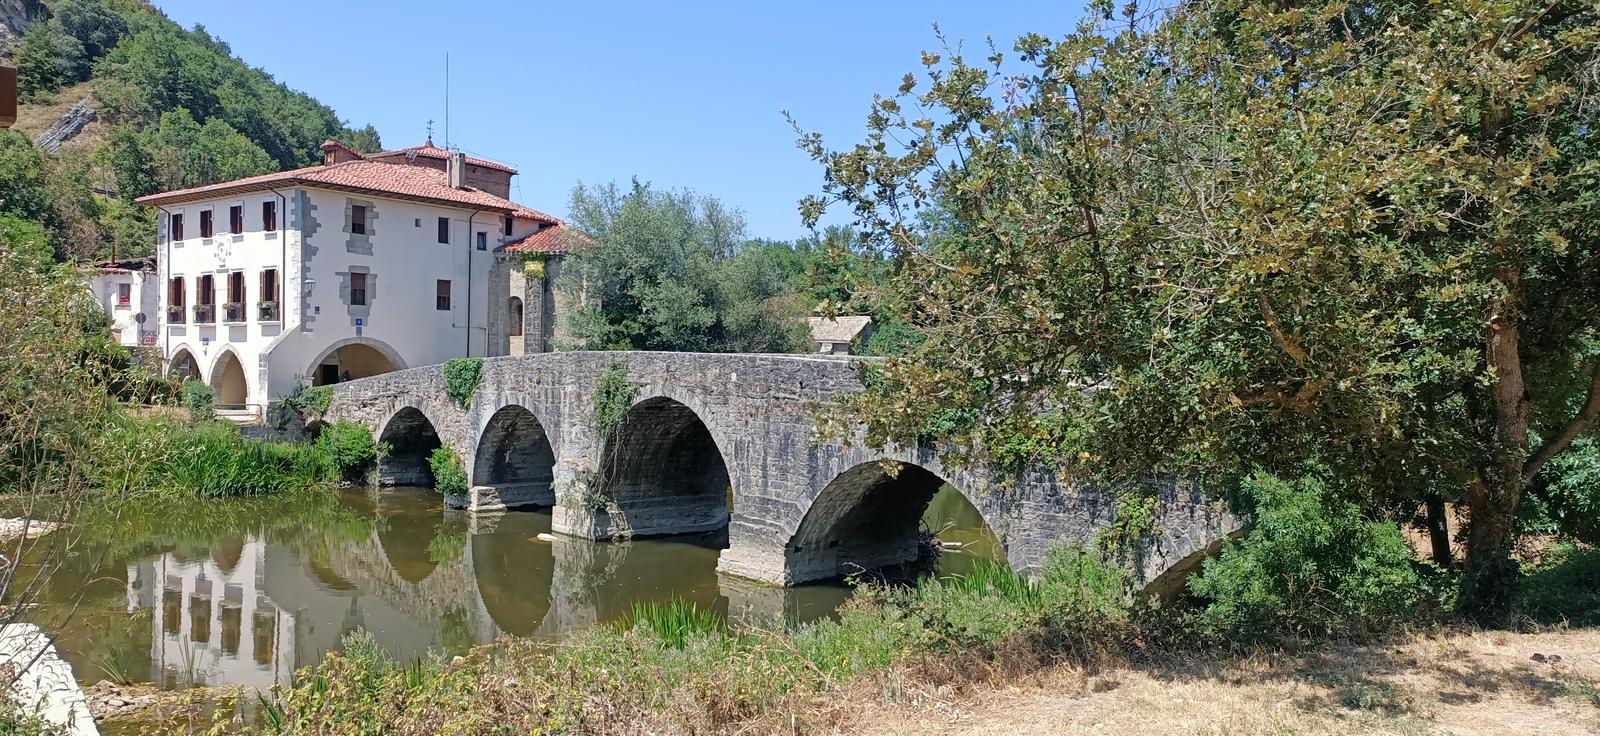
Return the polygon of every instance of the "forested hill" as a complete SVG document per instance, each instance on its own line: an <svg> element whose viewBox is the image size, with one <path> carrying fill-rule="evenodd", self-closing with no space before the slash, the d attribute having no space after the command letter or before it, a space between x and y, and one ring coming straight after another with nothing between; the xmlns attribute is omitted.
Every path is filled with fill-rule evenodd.
<svg viewBox="0 0 1600 736"><path fill-rule="evenodd" d="M18 71L22 107L15 130L0 134L0 215L42 224L59 258L126 256L148 252L154 239L153 214L130 202L144 194L307 165L320 159L319 144L332 137L365 152L380 150L379 134L370 126L353 130L327 105L278 81L233 55L228 45L199 26L186 31L144 0L0 0L0 46Z"/></svg>

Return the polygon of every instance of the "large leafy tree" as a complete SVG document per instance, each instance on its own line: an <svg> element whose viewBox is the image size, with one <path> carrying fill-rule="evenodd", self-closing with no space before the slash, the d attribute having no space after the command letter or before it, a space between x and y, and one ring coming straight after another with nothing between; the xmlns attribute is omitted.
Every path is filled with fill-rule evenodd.
<svg viewBox="0 0 1600 736"><path fill-rule="evenodd" d="M789 352L805 348L804 305L796 290L793 274L773 252L774 247L793 257L785 245L747 240L742 217L716 199L684 191L661 191L636 181L627 189L610 184L594 187L579 185L572 194L572 223L594 239L569 257L566 290L580 304L569 319L568 331L580 345L587 348L719 352Z"/></svg>
<svg viewBox="0 0 1600 736"><path fill-rule="evenodd" d="M1014 47L1024 68L1013 70L999 51L973 65L959 51L925 55L927 82L908 74L897 94L874 102L867 142L835 152L812 134L801 141L827 167L826 195L802 203L813 221L832 199L852 208L862 234L903 263L889 290L925 339L852 403L874 443L912 443L937 434L959 459L1064 461L1117 476L1166 470L1231 482L1258 468L1280 473L1320 468L1370 507L1398 507L1435 494L1464 500L1471 512L1463 609L1489 620L1505 611L1516 568L1510 559L1517 503L1544 467L1592 427L1600 410L1600 163L1596 148L1599 25L1594 4L1578 0L1449 0L1428 4L1328 0L1291 4L1254 0L1199 0L1162 13L1095 2L1091 19L1065 38L1024 37Z"/></svg>

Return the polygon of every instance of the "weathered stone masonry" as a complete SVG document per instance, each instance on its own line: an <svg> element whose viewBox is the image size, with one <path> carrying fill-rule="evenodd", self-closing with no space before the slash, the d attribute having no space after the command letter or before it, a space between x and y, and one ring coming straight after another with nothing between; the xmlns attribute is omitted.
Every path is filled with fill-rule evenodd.
<svg viewBox="0 0 1600 736"><path fill-rule="evenodd" d="M486 359L472 404L460 408L444 391L442 366L426 366L337 385L326 419L357 420L389 440L426 433L461 457L476 488L452 504L480 508L554 501L554 530L589 538L671 533L728 525L729 543L719 562L719 571L776 584L794 584L906 559L915 552L917 520L941 480L950 482L970 500L1000 539L1013 568L1037 571L1051 545L1088 543L1116 518L1115 494L1038 468L1008 482L990 470L945 468L931 449L879 453L839 440L816 440L812 410L862 388L852 359L808 356L572 352ZM1188 484L1164 483L1157 531L1141 551L1134 572L1148 581L1180 563L1188 564L1238 524ZM595 384L615 365L639 388L627 418L610 443L603 443L595 427ZM421 475L415 459L401 459L385 470L398 482L413 482ZM896 478L884 473L885 459L904 463Z"/></svg>

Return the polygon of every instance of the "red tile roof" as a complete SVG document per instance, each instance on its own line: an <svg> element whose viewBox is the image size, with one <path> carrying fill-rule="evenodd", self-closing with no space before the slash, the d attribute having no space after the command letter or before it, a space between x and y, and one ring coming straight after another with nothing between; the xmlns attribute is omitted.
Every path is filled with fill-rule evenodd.
<svg viewBox="0 0 1600 736"><path fill-rule="evenodd" d="M541 229L524 237L500 246L499 251L518 253L566 253L576 247L581 247L593 242L587 235L563 223Z"/></svg>
<svg viewBox="0 0 1600 736"><path fill-rule="evenodd" d="M383 160L412 155L443 160L447 160L451 151L437 147L430 139L424 145L372 154L366 156L374 160ZM519 173L517 169L510 165L470 156L466 156L465 160L469 164L514 174Z"/></svg>
<svg viewBox="0 0 1600 736"><path fill-rule="evenodd" d="M430 168L367 160L356 160L321 166L309 167L186 189L160 193L138 198L136 202L149 205L172 204L210 198L233 192L256 191L279 187L301 186L370 193L446 205L496 211L519 216L523 213L538 214L516 203L471 187L458 189L449 187L445 172ZM560 222L547 215L529 218Z"/></svg>
<svg viewBox="0 0 1600 736"><path fill-rule="evenodd" d="M564 222L560 219L555 217L526 207L519 206L519 208L511 214L516 218L530 220L547 224L558 225Z"/></svg>

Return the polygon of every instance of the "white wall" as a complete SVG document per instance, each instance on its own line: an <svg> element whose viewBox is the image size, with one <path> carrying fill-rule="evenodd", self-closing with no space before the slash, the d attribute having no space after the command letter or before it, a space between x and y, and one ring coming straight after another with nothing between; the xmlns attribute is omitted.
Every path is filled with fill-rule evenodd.
<svg viewBox="0 0 1600 736"><path fill-rule="evenodd" d="M272 192L260 192L164 208L158 219L158 278L155 289L160 295L161 346L168 359L182 348L188 348L199 364L203 378L217 385L212 370L225 350L234 352L244 369L250 405L265 405L262 356L268 345L285 331L286 310L281 309L278 320L262 320L258 309L261 272L269 268L279 269L280 292L289 292L292 281L288 272L297 262L298 237L285 228L285 202ZM228 273L241 270L244 276L244 321L226 324L221 304L228 302L227 287ZM200 276L213 275L213 294L216 316L212 324L196 324L192 306L199 304ZM184 277L184 323L174 323L169 319L167 285L174 276ZM277 203L277 230L263 230L262 204L268 200ZM244 216L243 234L229 234L229 207L241 204ZM168 242L171 215L183 215L184 240ZM212 238L201 238L201 211L213 211L214 232Z"/></svg>
<svg viewBox="0 0 1600 736"><path fill-rule="evenodd" d="M159 336L160 298L159 280L154 272L133 271L129 272L100 272L91 277L90 290L109 317L114 334L120 333L119 344L131 347L140 345L141 333L153 341ZM128 305L121 304L119 298L119 285L129 284L130 297ZM141 325L136 317L141 314L145 315L145 322Z"/></svg>
<svg viewBox="0 0 1600 736"><path fill-rule="evenodd" d="M398 355L405 366L427 365L466 355L485 355L488 272L501 237L503 216L385 198L317 189L284 190L285 202L269 191L167 208L160 221L161 276L155 289L160 294L164 353L169 357L186 346L196 357L208 382L218 383L212 371L223 351L232 350L245 368L250 403L259 408L312 379L313 365L332 347L351 340L376 341ZM262 321L256 308L261 269L278 268L281 282L280 321ZM226 302L227 274L236 269L244 271L246 320L239 324L223 325L221 305ZM201 275L215 276L217 324L194 325L192 309ZM187 324L166 324L166 284L172 275L185 276ZM365 310L349 305L349 273L362 270L369 274L368 304ZM349 231L349 205L354 202L368 205L368 237L353 237ZM261 202L278 200L280 232L261 232ZM235 236L227 233L230 204L244 206L245 233ZM170 213L184 215L184 241L166 244ZM451 280L451 309L435 309L435 292L438 279ZM200 212L208 208L214 211L215 234L210 240L200 238ZM437 243L438 217L451 219L450 245ZM487 250L475 250L473 232L486 232Z"/></svg>

